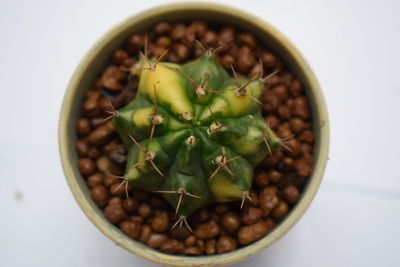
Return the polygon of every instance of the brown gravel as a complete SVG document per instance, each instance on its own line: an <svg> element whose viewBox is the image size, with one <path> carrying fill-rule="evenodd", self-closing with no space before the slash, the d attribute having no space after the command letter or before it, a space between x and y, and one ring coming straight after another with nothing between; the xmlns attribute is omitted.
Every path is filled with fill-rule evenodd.
<svg viewBox="0 0 400 267"><path fill-rule="evenodd" d="M238 234L239 243L243 245L245 245L253 242L257 240L266 234L268 230L269 230L264 221L261 220L251 225L243 226L239 229Z"/></svg>
<svg viewBox="0 0 400 267"><path fill-rule="evenodd" d="M101 207L105 206L108 202L109 200L109 193L104 186L100 185L95 185L91 190L91 196L94 201L97 205Z"/></svg>
<svg viewBox="0 0 400 267"><path fill-rule="evenodd" d="M122 207L121 203L113 203L113 204L105 206L107 207L104 210L104 214L107 219L111 222L116 224L120 222L129 216L127 214Z"/></svg>
<svg viewBox="0 0 400 267"><path fill-rule="evenodd" d="M240 218L237 214L233 212L229 212L224 215L221 220L221 223L224 228L230 232L235 232L240 226Z"/></svg>
<svg viewBox="0 0 400 267"><path fill-rule="evenodd" d="M167 212L161 212L160 214L156 215L153 219L151 223L152 229L157 232L162 232L166 231L169 227L170 223L169 220L169 216Z"/></svg>
<svg viewBox="0 0 400 267"><path fill-rule="evenodd" d="M218 235L220 230L218 225L215 220L210 220L209 222L200 225L195 229L194 234L197 238L205 240L208 239L212 238Z"/></svg>
<svg viewBox="0 0 400 267"><path fill-rule="evenodd" d="M218 241L217 244L217 252L219 253L223 253L231 251L235 249L236 249L237 245L236 241L230 236L221 236Z"/></svg>
<svg viewBox="0 0 400 267"><path fill-rule="evenodd" d="M122 202L122 206L125 211L130 214L136 212L138 205L138 201L134 198L130 198L128 199L124 199Z"/></svg>
<svg viewBox="0 0 400 267"><path fill-rule="evenodd" d="M195 58L203 53L193 40L198 40L208 47L222 47L217 56L222 64L229 72L232 64L242 76L251 77L260 72L259 58L262 62L264 75L279 69L279 73L267 80L262 109L266 122L280 137L285 139L285 145L292 151L282 148L274 151L273 155L256 167L253 187L250 194L253 201L240 210L240 203L217 203L196 212L189 218L189 223L193 229L193 234L186 228L170 228L176 220L173 210L166 201L157 195L129 188L129 198L126 197L124 185L119 187L121 180L108 174L123 175L126 159L126 152L111 123L104 121L113 105L117 110L135 98L138 82L137 78L128 76L124 69L133 66L138 60L138 52L144 48L145 40L144 34L134 34L128 37L125 44L111 54L109 64L103 69L82 103L81 117L76 123L77 139L75 145L78 157L77 166L90 188L93 201L103 209L105 217L112 223L120 227L121 231L130 237L169 254L194 255L210 255L229 252L258 240L270 232L277 223L284 219L292 207L299 201L304 186L313 169L313 146L315 138L312 127L310 106L301 83L271 51L260 46L257 39L250 33L242 32L230 26L210 25L198 20L188 24L163 22L155 24L152 30L148 31L150 57L158 56L170 48L166 61L184 62Z"/></svg>
<svg viewBox="0 0 400 267"><path fill-rule="evenodd" d="M164 243L168 240L168 236L166 234L152 233L149 237L147 241L147 243L150 247L155 248L159 248Z"/></svg>
<svg viewBox="0 0 400 267"><path fill-rule="evenodd" d="M130 220L126 220L121 223L120 227L122 231L123 232L129 236L134 239L138 239L140 236L142 228L142 225L138 222L137 222Z"/></svg>
<svg viewBox="0 0 400 267"><path fill-rule="evenodd" d="M92 174L97 170L96 165L92 159L88 158L80 158L78 161L78 168L82 175L88 176Z"/></svg>
<svg viewBox="0 0 400 267"><path fill-rule="evenodd" d="M261 219L263 211L259 208L253 207L250 206L243 209L241 218L243 223L247 225L249 225L257 222Z"/></svg>
<svg viewBox="0 0 400 267"><path fill-rule="evenodd" d="M102 185L104 180L104 175L101 173L98 172L92 175L87 178L87 183L90 188L95 187L97 185Z"/></svg>

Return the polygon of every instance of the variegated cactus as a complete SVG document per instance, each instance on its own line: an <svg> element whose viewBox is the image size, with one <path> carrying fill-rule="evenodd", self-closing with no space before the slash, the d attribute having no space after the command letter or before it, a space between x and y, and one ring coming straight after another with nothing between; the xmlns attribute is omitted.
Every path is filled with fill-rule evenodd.
<svg viewBox="0 0 400 267"><path fill-rule="evenodd" d="M131 103L116 112L113 117L113 123L129 153L124 178L132 187L160 193L175 208L178 219L176 225L186 223L186 218L195 211L213 202L242 201L242 206L246 199L251 200L249 193L252 184L254 167L267 157L272 151L280 145L281 141L267 125L261 114L260 101L265 86L262 78L258 76L251 79L238 78L233 68L234 78L219 64L212 50L208 50L204 55L183 65L164 62L157 60L148 60L143 54L141 61L131 69L132 74L140 77L137 95Z"/></svg>

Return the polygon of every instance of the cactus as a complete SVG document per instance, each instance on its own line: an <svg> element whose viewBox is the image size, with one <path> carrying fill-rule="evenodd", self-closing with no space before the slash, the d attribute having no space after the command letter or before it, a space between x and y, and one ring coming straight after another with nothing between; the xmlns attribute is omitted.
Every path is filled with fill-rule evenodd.
<svg viewBox="0 0 400 267"><path fill-rule="evenodd" d="M140 62L130 69L131 74L139 77L137 96L126 106L112 113L113 123L129 153L123 183L148 191L160 193L176 210L178 219L174 226L185 223L190 230L186 218L193 212L213 202L241 201L242 206L246 199L251 200L249 193L252 184L254 167L272 153L282 142L267 125L261 114L260 101L265 85L261 74L249 79L239 78L232 67L233 77L219 64L211 48L205 54L192 61L180 65L161 61L162 55L156 60L150 60L142 54Z"/></svg>

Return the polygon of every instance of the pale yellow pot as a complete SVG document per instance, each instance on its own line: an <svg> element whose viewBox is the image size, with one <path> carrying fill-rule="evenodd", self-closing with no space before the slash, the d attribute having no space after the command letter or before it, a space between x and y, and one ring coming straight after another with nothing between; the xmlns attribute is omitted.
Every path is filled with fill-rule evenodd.
<svg viewBox="0 0 400 267"><path fill-rule="evenodd" d="M59 128L59 143L61 159L67 181L76 200L85 214L96 226L100 230L114 242L130 252L146 259L166 265L181 266L216 266L235 262L242 260L263 250L283 236L301 217L309 206L317 191L322 178L328 158L329 140L329 129L326 105L321 90L313 72L303 57L290 41L272 26L259 18L238 9L223 5L205 2L180 2L158 6L127 18L102 36L87 53L77 68L70 82L65 95L60 117ZM271 232L259 241L240 249L221 255L190 257L164 254L130 238L105 219L102 212L91 199L89 191L77 168L77 155L75 151L76 132L75 127L85 93L93 83L96 77L109 59L113 51L118 48L131 33L146 31L153 24L158 21L168 20L173 21L188 21L198 19L213 22L229 23L252 33L263 43L267 44L270 49L278 55L303 83L311 103L315 130L314 171L298 203L281 223Z"/></svg>

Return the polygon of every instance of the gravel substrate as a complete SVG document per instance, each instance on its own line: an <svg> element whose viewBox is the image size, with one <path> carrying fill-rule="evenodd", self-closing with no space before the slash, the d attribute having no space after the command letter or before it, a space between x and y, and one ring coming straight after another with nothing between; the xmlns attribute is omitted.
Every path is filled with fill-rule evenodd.
<svg viewBox="0 0 400 267"><path fill-rule="evenodd" d="M82 107L81 117L77 123L77 135L76 150L79 156L78 167L91 191L92 198L103 211L108 220L119 227L127 235L165 253L189 255L208 255L228 252L254 242L265 235L284 218L299 199L303 188L312 171L314 133L312 127L310 107L301 84L275 55L258 44L256 39L250 33L240 32L231 26L211 25L198 21L187 24L174 24L163 22L156 24L148 33L148 51L150 57L159 57L167 48L171 48L165 61L182 63L196 58L204 52L193 40L198 40L204 45L210 47L222 47L217 55L222 65L230 72L232 64L238 73L249 78L260 72L262 61L264 77L278 69L279 72L266 81L266 89L263 98L263 116L278 136L286 140L285 144L288 148L281 147L256 168L253 186L251 193L252 203L247 203L242 210L239 202L214 204L197 212L189 217L189 223L193 229L193 234L186 227L170 229L176 220L173 208L159 195L129 188L129 198L126 197L124 186L120 186L122 180L106 174L123 175L126 162L126 152L110 121L104 121L111 109L110 102L117 109L123 107L135 97L138 82L137 78L131 76L127 70L138 61L138 52L144 49L145 39L144 34L135 34L129 37L123 47L115 51L111 59L91 89L87 91Z"/></svg>

